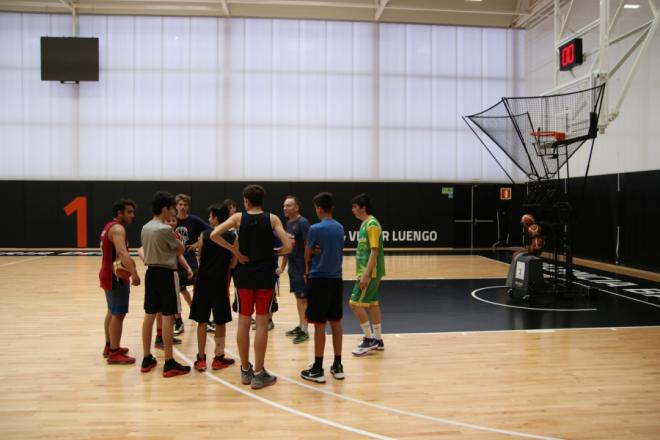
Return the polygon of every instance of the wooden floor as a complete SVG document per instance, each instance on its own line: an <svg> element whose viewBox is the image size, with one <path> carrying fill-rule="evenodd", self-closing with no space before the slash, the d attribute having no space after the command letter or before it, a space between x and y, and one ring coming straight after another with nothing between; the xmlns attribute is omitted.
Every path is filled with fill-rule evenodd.
<svg viewBox="0 0 660 440"><path fill-rule="evenodd" d="M240 385L238 367L169 379L161 377L162 353L158 353L160 368L148 374L141 374L137 366L108 366L101 355L105 301L97 279L99 257L1 257L0 280L4 288L0 309L0 336L4 347L0 356L0 439L108 439L331 438L550 438L599 439L660 438L660 328L498 332L413 335L385 335L386 351L363 358L352 358L350 351L359 336L351 334L345 338L344 361L346 380L317 385L300 380L298 374L312 359L312 343L293 345L283 332L296 324L293 296L283 292L275 329L270 336L267 365L279 378L278 385L258 391ZM504 277L508 266L477 256L389 256L387 260L389 278L459 278ZM123 342L138 359L141 355L140 333L143 289L133 290L130 312L125 321ZM177 358L187 361L196 355L195 325L187 319L183 345L178 346ZM236 353L234 324L228 325L228 352ZM353 258L347 257L345 278L353 277ZM284 276L282 292L289 291Z"/></svg>

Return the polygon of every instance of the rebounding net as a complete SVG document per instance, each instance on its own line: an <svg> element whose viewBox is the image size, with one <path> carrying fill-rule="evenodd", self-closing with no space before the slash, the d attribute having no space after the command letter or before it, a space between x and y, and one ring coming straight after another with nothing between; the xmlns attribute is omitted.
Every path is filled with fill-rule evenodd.
<svg viewBox="0 0 660 440"><path fill-rule="evenodd" d="M481 112L463 118L507 175L507 171L497 159L496 148L502 150L515 165L531 180L546 180L554 177L576 151L588 140L596 138L598 129L598 120L605 84L596 87L576 92L546 96L503 98L500 102Z"/></svg>

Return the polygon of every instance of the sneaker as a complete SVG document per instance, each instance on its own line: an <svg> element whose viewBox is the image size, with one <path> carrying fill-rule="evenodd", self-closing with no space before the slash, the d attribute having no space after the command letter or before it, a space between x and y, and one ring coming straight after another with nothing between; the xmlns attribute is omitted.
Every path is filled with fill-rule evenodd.
<svg viewBox="0 0 660 440"><path fill-rule="evenodd" d="M271 320L269 320L268 327L268 331L270 331L274 329L274 322Z"/></svg>
<svg viewBox="0 0 660 440"><path fill-rule="evenodd" d="M363 356L367 354L371 351L377 348L378 344L376 340L372 338L368 338L364 337L361 343L357 347L352 350L352 354L358 356Z"/></svg>
<svg viewBox="0 0 660 440"><path fill-rule="evenodd" d="M164 348L164 342L162 336L156 336L154 346L156 349L160 349L163 350ZM178 338L173 338L173 345L178 345L182 343L182 340Z"/></svg>
<svg viewBox="0 0 660 440"><path fill-rule="evenodd" d="M173 359L169 359L171 360L165 362L165 365L163 371L163 377L173 377L190 373L192 367L182 365L177 362Z"/></svg>
<svg viewBox="0 0 660 440"><path fill-rule="evenodd" d="M106 345L104 348L103 353L102 353L104 358L107 358L110 354L110 346ZM129 349L124 347L120 347L119 350L122 354L124 354L128 353Z"/></svg>
<svg viewBox="0 0 660 440"><path fill-rule="evenodd" d="M295 344L299 344L308 340L309 340L309 333L304 331L302 331L294 338L293 343Z"/></svg>
<svg viewBox="0 0 660 440"><path fill-rule="evenodd" d="M224 355L222 355L214 357L212 364L212 369L214 370L218 370L229 367L235 363L235 359L225 357Z"/></svg>
<svg viewBox="0 0 660 440"><path fill-rule="evenodd" d="M302 330L300 326L296 326L295 328L286 332L285 331L285 336L290 337L294 337L299 335L302 331Z"/></svg>
<svg viewBox="0 0 660 440"><path fill-rule="evenodd" d="M260 389L275 384L278 379L274 376L270 375L264 368L259 374L254 374L250 384L252 389Z"/></svg>
<svg viewBox="0 0 660 440"><path fill-rule="evenodd" d="M252 330L256 330L256 320L253 318L251 318L251 326Z"/></svg>
<svg viewBox="0 0 660 440"><path fill-rule="evenodd" d="M196 360L194 363L194 367L196 370L201 372L206 371L207 367L206 362L206 355L203 355L201 358L198 354Z"/></svg>
<svg viewBox="0 0 660 440"><path fill-rule="evenodd" d="M107 359L108 364L135 364L135 357L128 356L119 349L119 350L114 353L110 353Z"/></svg>
<svg viewBox="0 0 660 440"><path fill-rule="evenodd" d="M377 345L376 349L381 351L384 350L384 344L383 339L375 339L377 343Z"/></svg>
<svg viewBox="0 0 660 440"><path fill-rule="evenodd" d="M214 322L208 322L207 325L207 332L211 333L215 333L216 329L216 326Z"/></svg>
<svg viewBox="0 0 660 440"><path fill-rule="evenodd" d="M345 377L343 366L340 362L339 364L333 364L330 369L331 374L333 375L335 379L339 380L343 380Z"/></svg>
<svg viewBox="0 0 660 440"><path fill-rule="evenodd" d="M180 323L176 324L175 323L173 334L176 335L182 334L185 331L183 322L181 321Z"/></svg>
<svg viewBox="0 0 660 440"><path fill-rule="evenodd" d="M242 365L240 369L241 371L241 383L244 385L250 385L254 376L254 372L252 364L249 364L249 366L248 370L243 370Z"/></svg>
<svg viewBox="0 0 660 440"><path fill-rule="evenodd" d="M154 368L155 368L157 364L156 358L152 356L154 355L148 355L150 356L144 358L142 362L140 371L143 373L146 373L150 371Z"/></svg>
<svg viewBox="0 0 660 440"><path fill-rule="evenodd" d="M303 370L300 374L303 379L314 382L319 383L325 383L326 381L323 368L318 369L313 367L307 370Z"/></svg>

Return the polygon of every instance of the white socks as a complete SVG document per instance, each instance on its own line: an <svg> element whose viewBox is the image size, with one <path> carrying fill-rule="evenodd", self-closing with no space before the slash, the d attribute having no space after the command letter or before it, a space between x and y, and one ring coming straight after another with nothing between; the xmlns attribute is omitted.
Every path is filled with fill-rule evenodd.
<svg viewBox="0 0 660 440"><path fill-rule="evenodd" d="M369 321L367 321L365 322L360 324L360 326L362 329L364 333L365 337L370 339L373 338L372 332L371 330L371 326Z"/></svg>
<svg viewBox="0 0 660 440"><path fill-rule="evenodd" d="M373 326L374 338L380 340L382 339L381 328L382 324L373 324Z"/></svg>

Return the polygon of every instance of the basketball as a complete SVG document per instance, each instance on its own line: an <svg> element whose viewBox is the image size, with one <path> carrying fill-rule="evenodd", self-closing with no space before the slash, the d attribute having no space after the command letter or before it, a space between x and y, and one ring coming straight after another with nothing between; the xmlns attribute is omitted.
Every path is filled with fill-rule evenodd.
<svg viewBox="0 0 660 440"><path fill-rule="evenodd" d="M533 254L537 255L541 253L545 245L545 241L542 237L538 236L533 238L532 238L531 242L529 246L529 252Z"/></svg>
<svg viewBox="0 0 660 440"><path fill-rule="evenodd" d="M123 265L119 259L118 259L114 261L113 266L113 272L117 278L124 279L129 279L131 274L129 270Z"/></svg>
<svg viewBox="0 0 660 440"><path fill-rule="evenodd" d="M542 231L542 230L541 226L535 223L534 223L530 225L529 224L527 231L528 235L531 237L536 237L541 235Z"/></svg>
<svg viewBox="0 0 660 440"><path fill-rule="evenodd" d="M520 223L528 227L533 224L535 223L535 219L533 215L531 214L524 214L521 218L521 219Z"/></svg>

